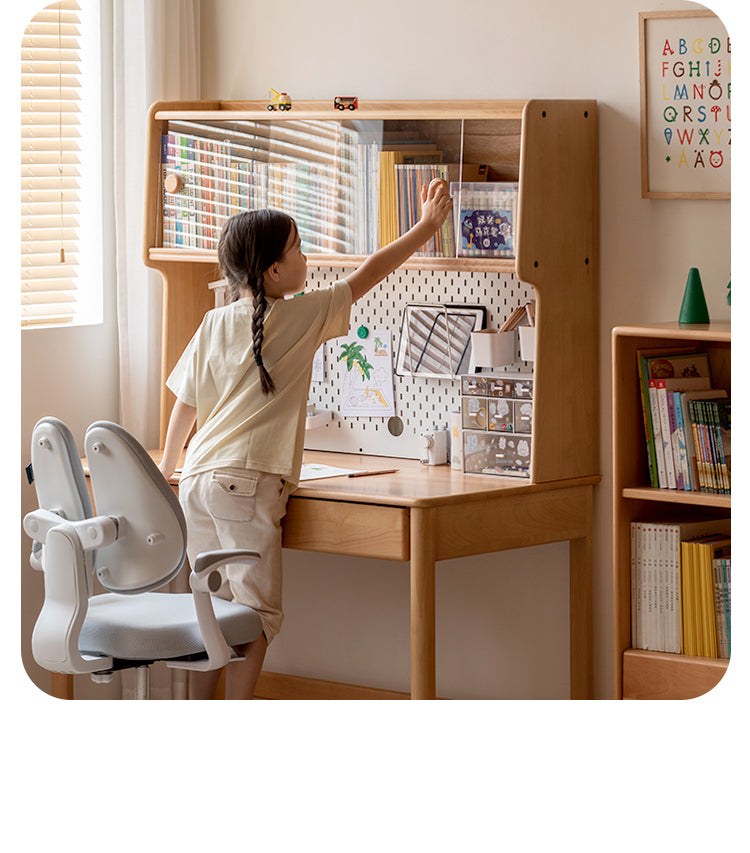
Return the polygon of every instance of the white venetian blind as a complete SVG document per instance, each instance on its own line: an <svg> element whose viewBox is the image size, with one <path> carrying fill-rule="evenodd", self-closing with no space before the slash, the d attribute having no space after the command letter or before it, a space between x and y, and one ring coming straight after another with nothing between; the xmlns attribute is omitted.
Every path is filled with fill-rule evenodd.
<svg viewBox="0 0 750 853"><path fill-rule="evenodd" d="M71 323L76 316L79 266L78 261L80 182L80 94L81 73L79 4L73 0L63 0L38 12L25 31L22 44L22 157L21 241L22 257L21 303L22 325Z"/></svg>

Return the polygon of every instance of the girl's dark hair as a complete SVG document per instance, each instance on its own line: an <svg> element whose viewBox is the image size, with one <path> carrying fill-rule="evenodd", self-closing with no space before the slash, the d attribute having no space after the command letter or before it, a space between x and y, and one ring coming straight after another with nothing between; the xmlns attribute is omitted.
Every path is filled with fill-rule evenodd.
<svg viewBox="0 0 750 853"><path fill-rule="evenodd" d="M221 271L230 288L231 302L237 301L243 294L242 290L249 290L253 298L254 311L252 317L253 353L259 370L262 390L268 394L276 388L263 362L262 353L264 315L267 305L264 284L264 272L283 256L290 234L296 225L292 217L278 210L264 209L242 212L231 217L225 223L218 242L218 258Z"/></svg>

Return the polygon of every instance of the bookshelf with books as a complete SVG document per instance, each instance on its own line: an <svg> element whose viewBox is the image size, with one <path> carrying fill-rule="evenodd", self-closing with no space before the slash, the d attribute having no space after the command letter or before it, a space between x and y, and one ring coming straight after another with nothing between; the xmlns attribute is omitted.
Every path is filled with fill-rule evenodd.
<svg viewBox="0 0 750 853"><path fill-rule="evenodd" d="M157 102L148 115L143 260L162 274L163 287L163 372L166 377L214 299L209 285L219 277L215 247L222 220L244 206L281 206L297 219L310 268L352 268L415 221L419 186L437 174L454 186L454 216L432 242L405 263L403 268L425 277L436 271L477 274L496 280L498 289L512 276L534 288L536 307L536 344L534 396L535 440L531 463L531 483L598 475L598 225L597 104L592 100L401 101L359 101L357 110L341 112L328 101L297 101L282 115L269 113L266 101ZM174 398L164 389L161 404L162 442ZM565 169L560 170L560 151L566 151ZM558 415L562 407L567 411L562 427Z"/></svg>
<svg viewBox="0 0 750 853"><path fill-rule="evenodd" d="M613 377L613 549L615 698L693 698L713 689L727 669L731 640L731 463L729 402L731 398L731 329L729 321L700 325L663 324L615 327L612 333ZM718 404L710 407L690 406L693 400Z"/></svg>

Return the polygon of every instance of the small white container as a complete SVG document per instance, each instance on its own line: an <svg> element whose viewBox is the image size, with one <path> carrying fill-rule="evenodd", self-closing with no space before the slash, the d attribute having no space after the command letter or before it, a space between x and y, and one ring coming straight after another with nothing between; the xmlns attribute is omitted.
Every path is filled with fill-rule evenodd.
<svg viewBox="0 0 750 853"><path fill-rule="evenodd" d="M522 361L534 361L535 357L535 336L536 326L518 326L521 357Z"/></svg>
<svg viewBox="0 0 750 853"><path fill-rule="evenodd" d="M496 367L514 363L515 359L515 331L500 332L496 328L476 331L471 333L472 347L472 362L477 367Z"/></svg>

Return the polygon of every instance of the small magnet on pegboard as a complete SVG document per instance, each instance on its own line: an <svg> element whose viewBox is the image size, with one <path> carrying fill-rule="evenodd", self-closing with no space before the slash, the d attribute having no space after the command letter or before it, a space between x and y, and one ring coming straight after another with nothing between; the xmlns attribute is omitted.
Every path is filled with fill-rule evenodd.
<svg viewBox="0 0 750 853"><path fill-rule="evenodd" d="M367 338L369 334L369 329L363 325L358 328L357 333L358 337L362 339Z"/></svg>

